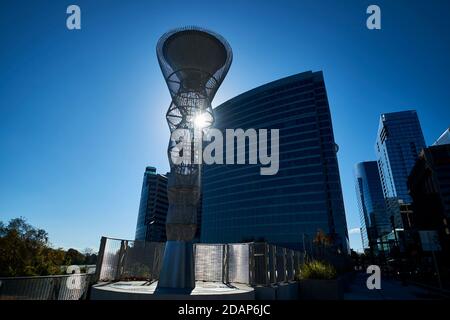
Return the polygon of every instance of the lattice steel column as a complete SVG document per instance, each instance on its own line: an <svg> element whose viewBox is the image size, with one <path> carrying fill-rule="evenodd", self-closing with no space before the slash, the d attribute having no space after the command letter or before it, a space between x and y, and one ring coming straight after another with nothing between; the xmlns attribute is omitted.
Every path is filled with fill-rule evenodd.
<svg viewBox="0 0 450 320"><path fill-rule="evenodd" d="M214 119L211 103L231 64L232 58L231 48L224 38L219 35L207 30L195 27L187 27L168 32L161 37L157 45L157 55L160 66L171 95L172 101L166 116L171 133L168 149L168 153L171 170L168 179L168 193L169 207L166 222L167 240L158 288L181 289L191 289L195 287L194 264L192 241L195 235L197 224L197 207L201 190L201 156L202 136L205 130L212 126ZM183 146L182 152L179 146Z"/></svg>

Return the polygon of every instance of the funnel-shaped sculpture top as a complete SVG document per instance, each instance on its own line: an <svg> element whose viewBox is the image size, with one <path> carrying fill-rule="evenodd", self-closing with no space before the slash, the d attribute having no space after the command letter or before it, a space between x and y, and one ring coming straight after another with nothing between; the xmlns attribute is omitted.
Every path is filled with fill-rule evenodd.
<svg viewBox="0 0 450 320"><path fill-rule="evenodd" d="M180 91L188 91L201 92L206 89L207 98L211 101L227 73L232 61L232 51L227 41L219 35L211 31L196 27L186 27L173 30L163 35L159 40L157 46L157 53L159 64L172 96L176 95Z"/></svg>

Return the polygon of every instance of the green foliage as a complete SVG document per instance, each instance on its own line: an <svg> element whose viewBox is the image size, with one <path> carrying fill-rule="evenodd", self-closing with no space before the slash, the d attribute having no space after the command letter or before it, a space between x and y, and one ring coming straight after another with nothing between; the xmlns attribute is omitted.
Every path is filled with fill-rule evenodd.
<svg viewBox="0 0 450 320"><path fill-rule="evenodd" d="M74 249L69 249L67 252L60 248L56 249L52 248L48 241L48 235L45 230L36 228L27 223L23 217L10 220L7 225L0 221L0 276L6 277L21 276L31 276L60 274L64 271L60 267L66 265L92 263L96 258L95 254L84 255Z"/></svg>
<svg viewBox="0 0 450 320"><path fill-rule="evenodd" d="M336 269L332 265L328 263L317 260L311 260L313 261L306 262L300 267L299 276L297 280L302 279L319 279L328 280L335 279L337 275Z"/></svg>
<svg viewBox="0 0 450 320"><path fill-rule="evenodd" d="M79 265L84 264L85 260L85 256L81 253L75 249L71 248L67 250L66 254L66 258L69 262L70 260L70 264L75 265Z"/></svg>

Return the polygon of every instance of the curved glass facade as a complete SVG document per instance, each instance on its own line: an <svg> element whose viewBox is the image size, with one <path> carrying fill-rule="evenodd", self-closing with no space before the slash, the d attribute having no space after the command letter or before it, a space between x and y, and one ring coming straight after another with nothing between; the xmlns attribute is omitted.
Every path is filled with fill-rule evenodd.
<svg viewBox="0 0 450 320"><path fill-rule="evenodd" d="M279 172L275 175L260 175L261 165L239 164L203 165L203 205L201 241L208 243L227 243L263 240L288 247L301 248L305 239L313 239L319 229L333 236L336 241L344 250L348 250L348 236L336 153L337 149L334 139L328 101L322 72L314 72L309 71L275 81L244 93L226 102L214 109L216 121L214 126L220 130L231 129L279 129ZM248 140L246 150L248 164Z"/></svg>

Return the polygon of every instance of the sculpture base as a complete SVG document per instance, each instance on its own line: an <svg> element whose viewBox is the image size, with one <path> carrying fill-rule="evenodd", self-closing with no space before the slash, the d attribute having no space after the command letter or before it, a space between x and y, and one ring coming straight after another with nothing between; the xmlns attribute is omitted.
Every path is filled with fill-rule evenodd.
<svg viewBox="0 0 450 320"><path fill-rule="evenodd" d="M188 294L166 294L157 292L157 282L151 283L143 281L123 281L125 282L101 283L95 285L91 288L90 299L93 300L221 300L255 300L255 289L245 284L226 284L214 282L205 282L201 281L197 282L195 288Z"/></svg>
<svg viewBox="0 0 450 320"><path fill-rule="evenodd" d="M165 247L162 268L160 272L157 290L158 293L177 294L189 294L195 287L195 276L194 259L193 246L192 242L176 241L167 241Z"/></svg>

